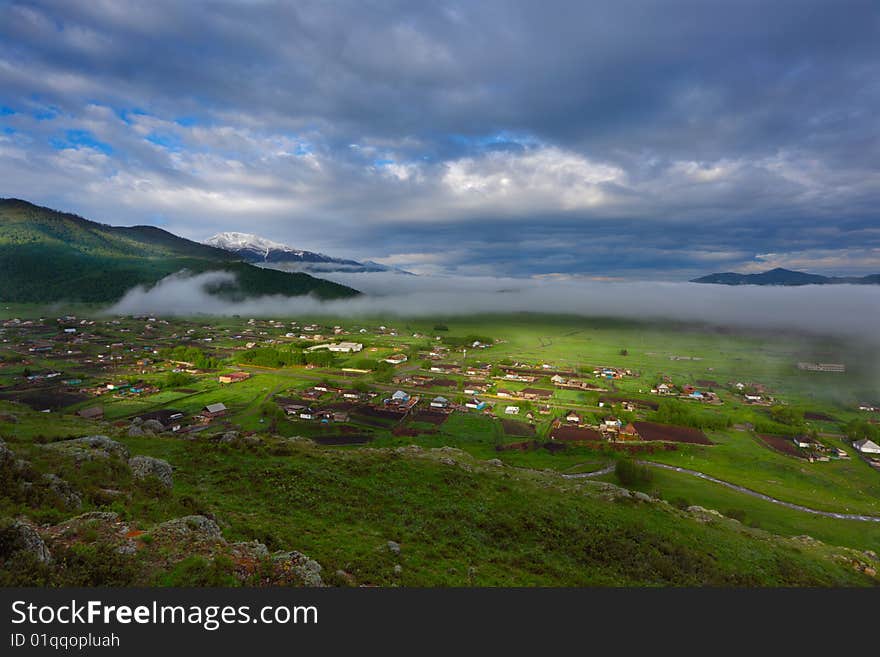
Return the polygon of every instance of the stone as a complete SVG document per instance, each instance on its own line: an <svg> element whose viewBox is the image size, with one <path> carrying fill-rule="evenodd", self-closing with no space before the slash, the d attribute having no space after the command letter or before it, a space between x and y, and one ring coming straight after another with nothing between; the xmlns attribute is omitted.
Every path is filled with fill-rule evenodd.
<svg viewBox="0 0 880 657"><path fill-rule="evenodd" d="M116 457L128 459L130 453L126 446L103 435L96 435L50 443L46 448L62 451L71 455L78 461L86 461L98 458L107 458Z"/></svg>
<svg viewBox="0 0 880 657"><path fill-rule="evenodd" d="M219 442L225 444L231 443L237 440L240 434L236 431L226 431L221 437Z"/></svg>
<svg viewBox="0 0 880 657"><path fill-rule="evenodd" d="M0 556L0 563L22 553L32 555L38 562L45 563L51 562L51 554L45 543L35 529L29 524L15 519L8 527L0 529L0 545L4 549Z"/></svg>
<svg viewBox="0 0 880 657"><path fill-rule="evenodd" d="M175 541L185 538L208 542L225 543L220 527L213 520L201 515L190 515L164 522L157 526L151 533L154 538L158 540L163 538Z"/></svg>
<svg viewBox="0 0 880 657"><path fill-rule="evenodd" d="M145 433L142 428L138 425L131 425L127 431L127 437L144 437Z"/></svg>
<svg viewBox="0 0 880 657"><path fill-rule="evenodd" d="M82 496L70 483L54 474L49 473L41 475L41 480L54 495L59 498L63 505L69 509L79 509L82 505Z"/></svg>
<svg viewBox="0 0 880 657"><path fill-rule="evenodd" d="M322 566L316 561L299 552L292 551L290 552L280 552L273 555L272 559L274 564L285 573L293 575L297 579L305 586L314 587L321 587L325 585L321 576Z"/></svg>
<svg viewBox="0 0 880 657"><path fill-rule="evenodd" d="M395 554L399 554L401 550L400 546L397 542L388 540L387 545L387 549L391 552Z"/></svg>
<svg viewBox="0 0 880 657"><path fill-rule="evenodd" d="M135 479L143 480L154 477L160 481L162 485L169 489L173 487L173 470L171 465L167 461L149 456L134 456L128 462L129 466Z"/></svg>
<svg viewBox="0 0 880 657"><path fill-rule="evenodd" d="M144 421L141 427L144 431L151 431L155 433L162 433L165 429L164 425L156 419L149 419Z"/></svg>
<svg viewBox="0 0 880 657"><path fill-rule="evenodd" d="M633 496L636 500L649 503L654 501L654 498L647 494L639 491L633 491Z"/></svg>

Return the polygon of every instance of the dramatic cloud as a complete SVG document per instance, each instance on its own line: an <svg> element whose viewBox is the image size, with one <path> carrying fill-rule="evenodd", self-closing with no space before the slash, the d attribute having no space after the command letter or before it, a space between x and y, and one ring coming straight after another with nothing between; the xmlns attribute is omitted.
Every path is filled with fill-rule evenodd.
<svg viewBox="0 0 880 657"><path fill-rule="evenodd" d="M735 0L484 2L405 3L90 1L14 0L0 5L0 195L21 197L113 224L152 223L198 240L222 230L248 230L295 246L427 271L514 276L552 273L675 280L722 269L754 270L772 261L826 273L873 273L880 268L880 114L880 9L874 0Z"/></svg>

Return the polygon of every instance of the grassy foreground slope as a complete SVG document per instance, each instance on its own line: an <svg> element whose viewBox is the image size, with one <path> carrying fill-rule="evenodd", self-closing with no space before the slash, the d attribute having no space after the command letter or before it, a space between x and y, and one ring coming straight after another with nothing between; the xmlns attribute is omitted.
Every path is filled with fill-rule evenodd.
<svg viewBox="0 0 880 657"><path fill-rule="evenodd" d="M115 438L133 454L162 458L174 467L174 484L170 490L149 479L137 481L120 455L83 459L60 438L83 435L86 425L73 418L53 436L34 436L27 410L13 408L22 431L2 431L7 448L18 462L4 460L0 503L0 548L6 550L0 573L1 584L90 585L261 583L304 583L300 576L279 580L278 555L295 554L320 563L323 583L421 586L478 585L608 586L613 585L824 586L876 584L876 579L863 572L862 553L812 541L782 538L710 513L681 511L662 501L636 497L610 484L565 479L556 473L524 470L476 459L457 449L405 447L337 450L319 447L308 441L266 436L221 442L220 436ZM24 554L11 555L6 541L14 517L35 527L52 553L52 562L40 563ZM46 472L62 477L82 498L78 509L66 504L42 478ZM201 530L202 516L218 524L222 538Z"/></svg>
<svg viewBox="0 0 880 657"><path fill-rule="evenodd" d="M0 278L4 283L0 288L0 301L17 302L49 302L58 301L105 302L117 300L135 285L151 285L168 275L185 269L195 273L223 270L236 274L238 281L238 290L223 290L227 295L238 294L248 296L274 294L293 296L311 293L323 299L339 298L357 294L350 288L304 274L261 269L238 261L233 254L181 238L159 228L148 226L122 227L108 226L15 199L0 199Z"/></svg>

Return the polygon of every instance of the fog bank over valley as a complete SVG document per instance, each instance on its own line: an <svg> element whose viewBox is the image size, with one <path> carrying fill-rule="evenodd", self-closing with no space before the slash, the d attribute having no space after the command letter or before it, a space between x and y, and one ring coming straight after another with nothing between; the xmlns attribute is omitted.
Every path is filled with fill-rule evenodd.
<svg viewBox="0 0 880 657"><path fill-rule="evenodd" d="M481 313L533 312L645 320L679 320L745 328L790 330L859 338L875 343L880 342L877 329L880 324L880 286L858 285L779 287L765 286L732 286L643 281L639 282L609 282L571 277L512 278L494 277L409 276L392 273L328 274L324 277L362 291L363 295L351 299L323 301L310 297L269 296L233 301L209 293L214 286L235 281L232 273L216 272L192 275L182 272L165 278L152 288L136 287L107 311L118 314L207 315L291 316L315 314L344 316L385 315L405 317L460 316Z"/></svg>

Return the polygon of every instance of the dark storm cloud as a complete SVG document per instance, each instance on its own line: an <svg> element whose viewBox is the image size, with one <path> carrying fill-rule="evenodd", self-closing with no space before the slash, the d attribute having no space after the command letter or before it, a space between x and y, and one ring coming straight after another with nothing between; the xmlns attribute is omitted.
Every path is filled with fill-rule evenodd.
<svg viewBox="0 0 880 657"><path fill-rule="evenodd" d="M7 2L0 14L0 196L22 196L105 221L155 223L198 239L220 230L249 230L305 248L380 260L427 271L449 270L513 274L554 273L678 277L713 270L793 264L841 273L874 271L880 246L880 87L876 74L880 50L880 11L876 2L800 0L544 2L338 3L314 2L35 2Z"/></svg>

